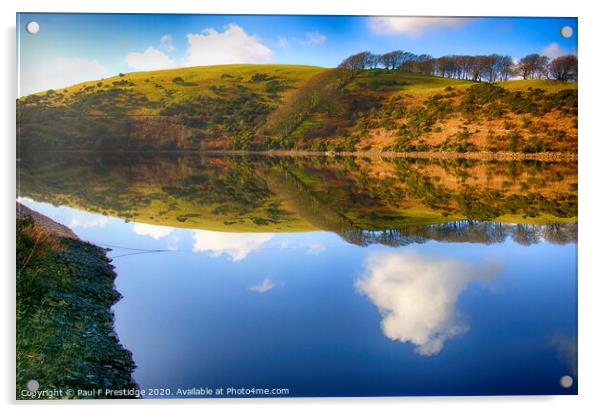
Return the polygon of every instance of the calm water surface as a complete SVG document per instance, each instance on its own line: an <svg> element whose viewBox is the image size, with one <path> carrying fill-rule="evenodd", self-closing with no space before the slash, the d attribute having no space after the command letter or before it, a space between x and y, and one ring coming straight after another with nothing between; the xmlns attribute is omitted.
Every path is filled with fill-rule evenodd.
<svg viewBox="0 0 602 413"><path fill-rule="evenodd" d="M292 396L490 394L574 394L577 390L577 297L576 166L559 164L458 163L310 160L262 160L177 158L129 159L106 158L23 160L20 165L20 202L72 228L82 239L110 248L117 275L116 288L125 297L114 306L117 334L138 365L133 377L141 388L191 389L205 387L286 388ZM575 380L570 388L561 387L560 378L567 375Z"/></svg>

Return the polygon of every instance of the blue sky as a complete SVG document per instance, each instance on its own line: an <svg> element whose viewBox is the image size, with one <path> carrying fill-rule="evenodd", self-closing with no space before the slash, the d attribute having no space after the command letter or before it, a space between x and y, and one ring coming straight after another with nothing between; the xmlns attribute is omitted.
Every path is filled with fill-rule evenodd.
<svg viewBox="0 0 602 413"><path fill-rule="evenodd" d="M115 14L46 14L22 13L17 16L20 72L20 95L61 87L87 80L111 76L123 72L226 63L290 63L333 67L348 55L364 50L380 53L396 49L439 56L449 54L480 54L499 53L518 58L530 53L542 53L553 57L577 50L577 18L444 18L333 16L268 16ZM25 28L29 21L39 22L40 31L30 35ZM561 26L571 26L575 34L566 40L560 34Z"/></svg>

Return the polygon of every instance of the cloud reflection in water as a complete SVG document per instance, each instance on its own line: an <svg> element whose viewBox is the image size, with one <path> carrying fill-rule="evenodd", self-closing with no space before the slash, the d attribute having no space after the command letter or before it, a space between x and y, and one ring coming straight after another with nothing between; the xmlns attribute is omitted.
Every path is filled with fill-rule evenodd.
<svg viewBox="0 0 602 413"><path fill-rule="evenodd" d="M274 235L266 233L232 233L201 230L195 230L193 235L194 239L193 252L207 252L215 258L224 254L229 257L232 261L237 262L244 260L251 252L258 250L266 243L272 239Z"/></svg>
<svg viewBox="0 0 602 413"><path fill-rule="evenodd" d="M469 326L456 308L458 297L468 284L475 281L484 281L493 279L501 270L500 263L491 262L478 265L470 265L455 259L426 256L413 252L401 253L375 253L368 256L364 276L356 282L357 289L368 297L378 308L382 316L381 327L384 335L392 340L414 343L416 352L422 355L436 355L442 350L445 341L469 330Z"/></svg>
<svg viewBox="0 0 602 413"><path fill-rule="evenodd" d="M171 227L162 226L143 223L134 223L133 228L133 232L138 235L144 236L148 236L156 240L158 240L167 236L173 232L173 228Z"/></svg>

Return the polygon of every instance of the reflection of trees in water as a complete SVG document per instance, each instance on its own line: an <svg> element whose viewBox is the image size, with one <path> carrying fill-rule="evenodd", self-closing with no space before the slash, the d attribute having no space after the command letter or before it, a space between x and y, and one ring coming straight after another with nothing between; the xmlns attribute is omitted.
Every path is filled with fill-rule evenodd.
<svg viewBox="0 0 602 413"><path fill-rule="evenodd" d="M540 233L542 238L550 243L559 244L564 244L570 242L576 242L578 238L578 225L575 223L568 223L566 224L554 224L533 226L537 228L536 232ZM519 243L521 239L514 239Z"/></svg>
<svg viewBox="0 0 602 413"><path fill-rule="evenodd" d="M381 244L395 247L418 243L423 243L430 240L449 242L461 242L491 244L503 242L509 237L519 244L530 245L545 241L556 244L564 244L577 241L577 223L549 224L511 224L463 220L439 224L416 226L378 231L355 229L349 229L338 232L340 236L352 244L364 246L372 244Z"/></svg>

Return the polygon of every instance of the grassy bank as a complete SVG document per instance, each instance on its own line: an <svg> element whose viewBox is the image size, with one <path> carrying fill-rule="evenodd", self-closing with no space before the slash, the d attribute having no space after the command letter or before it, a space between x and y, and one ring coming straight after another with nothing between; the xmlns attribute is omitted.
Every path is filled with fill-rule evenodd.
<svg viewBox="0 0 602 413"><path fill-rule="evenodd" d="M113 315L111 308L121 297L112 284L116 276L103 249L80 240L67 229L47 218L19 206L16 230L16 399L49 398L104 398L104 394L78 393L100 389L130 389L136 387L130 375L135 367L130 352L121 345L113 329ZM62 395L32 397L22 392L31 379L39 383L39 391L53 391L62 390Z"/></svg>

